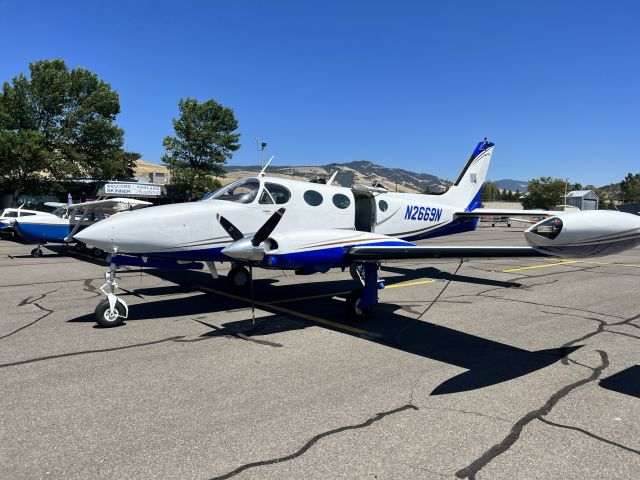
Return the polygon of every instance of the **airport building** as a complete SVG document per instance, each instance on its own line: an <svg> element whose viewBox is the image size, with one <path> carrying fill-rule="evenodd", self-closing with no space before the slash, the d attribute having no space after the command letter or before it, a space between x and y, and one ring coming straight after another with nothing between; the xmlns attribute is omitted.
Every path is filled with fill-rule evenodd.
<svg viewBox="0 0 640 480"><path fill-rule="evenodd" d="M581 210L598 210L599 206L599 198L593 191L589 190L575 190L577 191L572 191L567 194L565 204L573 206L578 208Z"/></svg>

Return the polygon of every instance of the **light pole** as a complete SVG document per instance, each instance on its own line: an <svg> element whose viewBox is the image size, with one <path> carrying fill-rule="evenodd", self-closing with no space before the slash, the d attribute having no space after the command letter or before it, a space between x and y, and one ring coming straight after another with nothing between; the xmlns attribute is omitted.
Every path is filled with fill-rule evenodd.
<svg viewBox="0 0 640 480"><path fill-rule="evenodd" d="M563 211L566 211L567 201L567 191L568 179L569 178L565 179L565 187L564 198Z"/></svg>
<svg viewBox="0 0 640 480"><path fill-rule="evenodd" d="M267 146L267 142L262 141L258 138L256 138L257 149L261 151L261 171L264 167L264 158L265 150Z"/></svg>

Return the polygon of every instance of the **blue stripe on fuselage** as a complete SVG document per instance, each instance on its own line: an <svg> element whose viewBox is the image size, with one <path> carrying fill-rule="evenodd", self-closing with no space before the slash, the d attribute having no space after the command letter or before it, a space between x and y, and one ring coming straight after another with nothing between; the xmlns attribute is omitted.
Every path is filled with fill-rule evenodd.
<svg viewBox="0 0 640 480"><path fill-rule="evenodd" d="M24 223L16 222L14 225L18 234L28 241L39 243L51 242L56 243L64 243L64 239L68 236L71 230L71 226L69 224L63 225L39 224L33 223Z"/></svg>

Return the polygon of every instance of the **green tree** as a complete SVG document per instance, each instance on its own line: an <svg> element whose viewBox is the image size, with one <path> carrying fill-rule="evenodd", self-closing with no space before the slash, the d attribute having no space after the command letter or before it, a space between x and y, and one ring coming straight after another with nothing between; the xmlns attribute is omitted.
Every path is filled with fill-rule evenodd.
<svg viewBox="0 0 640 480"><path fill-rule="evenodd" d="M621 192L623 201L629 203L636 202L640 202L640 173L636 174L628 173L626 177L621 181Z"/></svg>
<svg viewBox="0 0 640 480"><path fill-rule="evenodd" d="M223 165L240 146L238 142L240 134L235 132L239 126L232 109L224 107L212 99L200 103L191 97L179 101L179 118L173 120L175 136L166 136L163 142L166 152L161 158L170 170L172 182L184 190L189 201L200 196L206 191L215 187L211 175L224 176Z"/></svg>
<svg viewBox="0 0 640 480"><path fill-rule="evenodd" d="M565 180L559 179L554 179L550 177L539 177L541 178L531 180L528 187L528 193L522 202L525 209L537 208L548 209L560 203L564 196L565 186Z"/></svg>
<svg viewBox="0 0 640 480"><path fill-rule="evenodd" d="M62 59L35 61L29 65L29 77L21 73L9 82L4 82L0 96L0 176L4 188L13 194L15 202L19 194L46 179L63 180L73 177L90 177L96 179L130 179L138 154L123 151L124 139L123 130L113 123L120 110L118 94L95 74L86 69L77 67L70 71Z"/></svg>
<svg viewBox="0 0 640 480"><path fill-rule="evenodd" d="M498 186L493 182L489 181L485 181L482 191L481 196L481 201L483 202L496 200L499 194Z"/></svg>

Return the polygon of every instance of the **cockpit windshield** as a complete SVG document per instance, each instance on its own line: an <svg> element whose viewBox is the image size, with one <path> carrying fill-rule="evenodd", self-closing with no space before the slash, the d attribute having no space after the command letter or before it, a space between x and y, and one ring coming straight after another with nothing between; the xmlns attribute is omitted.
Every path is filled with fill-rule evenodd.
<svg viewBox="0 0 640 480"><path fill-rule="evenodd" d="M260 186L259 180L251 178L249 179L239 180L218 190L214 193L210 195L206 195L202 200L221 200L245 204L252 203L257 196Z"/></svg>

